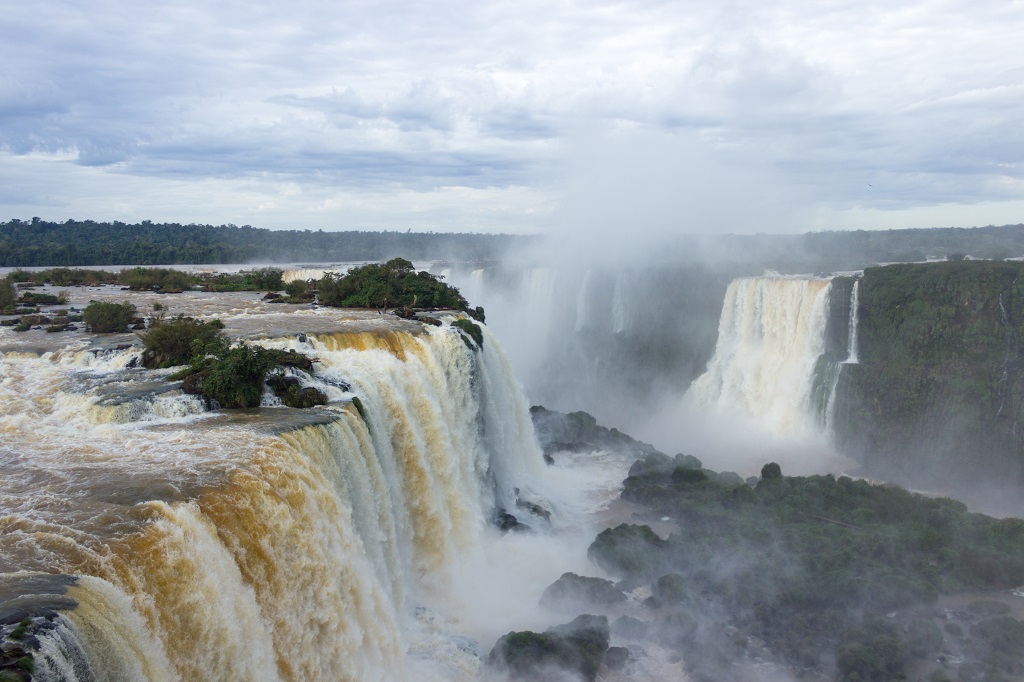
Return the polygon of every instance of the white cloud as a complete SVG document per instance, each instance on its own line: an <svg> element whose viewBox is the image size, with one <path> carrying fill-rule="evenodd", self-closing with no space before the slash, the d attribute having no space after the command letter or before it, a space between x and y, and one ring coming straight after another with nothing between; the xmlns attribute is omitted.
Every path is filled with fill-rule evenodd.
<svg viewBox="0 0 1024 682"><path fill-rule="evenodd" d="M567 141L593 130L644 130L638 138L699 139L724 168L756 167L780 191L821 215L889 215L895 222L950 206L992 206L986 212L1016 223L1022 193L1024 54L1017 44L1024 29L1024 10L1019 3L924 0L913 2L787 0L779 3L615 2L320 2L131 3L126 0L40 0L31 4L1 0L0 51L8 75L0 79L0 174L19 181L0 196L9 215L55 217L63 211L100 218L124 203L121 188L159 199L140 217L176 221L196 213L195 190L207 182L220 191L204 193L206 219L273 226L253 205L290 211L288 225L318 225L328 196L380 197L338 217L432 229L479 229L480 196L504 206L499 223L512 232L536 230L538 215L552 208L552 169L561 168ZM734 209L711 192L701 198L701 212L716 229L744 229ZM64 153L50 175L17 177L25 153ZM673 163L667 172L700 176L701 167ZM422 197L445 197L443 209L422 210ZM283 201L275 189L284 185L302 190ZM649 203L674 206L647 193Z"/></svg>

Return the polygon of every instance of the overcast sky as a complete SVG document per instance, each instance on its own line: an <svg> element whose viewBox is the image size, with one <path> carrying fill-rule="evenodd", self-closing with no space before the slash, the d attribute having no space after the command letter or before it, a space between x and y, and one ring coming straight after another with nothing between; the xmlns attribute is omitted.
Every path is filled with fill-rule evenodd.
<svg viewBox="0 0 1024 682"><path fill-rule="evenodd" d="M562 1L261 1L0 0L0 218L142 220L247 224L275 228L538 232L573 223L656 226L658 230L743 232L1024 223L1024 3L1018 1L906 2L899 0L732 2L638 0L630 3Z"/></svg>

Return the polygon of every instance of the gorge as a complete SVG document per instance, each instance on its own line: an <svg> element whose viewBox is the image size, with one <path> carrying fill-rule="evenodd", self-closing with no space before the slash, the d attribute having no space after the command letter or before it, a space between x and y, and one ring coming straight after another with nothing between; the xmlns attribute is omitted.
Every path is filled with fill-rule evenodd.
<svg viewBox="0 0 1024 682"><path fill-rule="evenodd" d="M268 390L259 409L211 411L202 399L181 392L167 370L143 370L136 336L0 330L0 629L5 679L76 680L205 679L504 680L506 671L486 665L493 646L516 632L543 630L602 609L585 601L562 613L537 603L555 581L615 579L625 602L609 611L615 655L583 674L604 680L722 679L722 664L744 679L785 679L795 661L834 673L838 632L819 640L776 639L720 616L721 603L705 594L689 613L709 617L697 640L677 639L690 631L672 570L702 585L707 573L694 556L722 568L721 551L736 558L762 508L790 523L793 508L818 494L867 496L875 487L843 477L785 479L798 498L785 498L764 478L765 451L752 446L753 470L725 464L690 446L636 441L584 413L531 409L517 379L523 369L528 395L584 399L558 409L598 406L599 421L648 439L637 416L658 403L678 422L680 411L724 412L737 432L741 413L835 475L830 454L845 453L864 475L965 494L1019 491L1020 331L1024 313L1017 262L951 261L878 267L838 275L730 277L711 271L584 270L573 274L537 266L507 277L476 267L445 272L472 302L488 308L481 343L458 331L455 313L438 312L431 322L306 305L277 306L246 293L127 293L110 286L70 290L70 305L130 299L140 307L224 320L229 337L258 347L295 351L316 360L312 373L289 370L289 378L328 397L325 407L288 409ZM622 567L592 548L595 533L637 521L639 536L677 563ZM837 506L813 513L863 532L884 512ZM719 635L751 643L747 653L717 648L714 666L699 660L692 643L711 646ZM738 547L708 550L698 532L737 523ZM1010 560L993 580L944 584L1011 587L1020 567ZM1019 529L1013 523L992 526L1004 552L1015 551ZM666 623L657 636L639 637L629 619ZM790 580L794 548L767 555ZM882 607L932 594L915 583ZM915 528L897 530L926 548L941 541ZM921 514L966 514L956 503L941 502ZM879 486L884 504L913 504ZM751 564L729 565L741 582ZM858 587L856 570L836 584ZM786 622L758 616L759 627Z"/></svg>

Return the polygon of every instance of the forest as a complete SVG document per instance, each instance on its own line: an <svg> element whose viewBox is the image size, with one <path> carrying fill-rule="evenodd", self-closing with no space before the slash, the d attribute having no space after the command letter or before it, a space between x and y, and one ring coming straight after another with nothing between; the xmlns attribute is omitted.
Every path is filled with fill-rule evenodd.
<svg viewBox="0 0 1024 682"><path fill-rule="evenodd" d="M29 220L13 219L0 224L0 267L327 262L380 261L399 256L416 260L488 261L542 242L539 235L374 231L272 230L246 226L140 222L135 224L86 220L49 221L34 217ZM926 259L968 255L976 258L999 259L1024 256L1024 224L1002 226L858 231L819 231L796 234L677 235L654 256L676 265L713 262L733 274L753 274L766 267L785 273L858 269L881 263L922 261Z"/></svg>
<svg viewBox="0 0 1024 682"><path fill-rule="evenodd" d="M56 223L33 217L30 221L15 219L0 224L0 267L190 264L332 262L382 260L399 255L418 260L454 259L471 261L501 258L509 248L526 246L536 237L502 234L284 230L259 229L246 225L207 225L142 222L137 224L70 220Z"/></svg>

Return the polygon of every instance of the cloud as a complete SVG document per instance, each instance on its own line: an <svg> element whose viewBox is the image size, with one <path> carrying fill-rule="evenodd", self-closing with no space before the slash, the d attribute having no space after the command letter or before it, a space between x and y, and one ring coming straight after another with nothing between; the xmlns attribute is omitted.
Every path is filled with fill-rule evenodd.
<svg viewBox="0 0 1024 682"><path fill-rule="evenodd" d="M551 171L573 165L564 156L587 131L621 128L697 140L732 173L751 163L813 211L912 211L950 202L964 205L1020 201L1024 72L1012 48L1024 27L1024 12L1008 3L918 2L731 3L663 2L475 3L453 0L414 4L394 2L202 3L186 0L147 5L116 0L44 0L30 4L6 3L0 48L8 76L0 81L0 145L5 163L29 153L63 154L61 163L98 168L116 183L129 176L152 187L190 177L294 184L316 194L326 188L407 196L441 187L467 187L521 197L522 186L544 195L566 184ZM71 186L35 188L19 196L51 197L33 209L44 216L54 207L96 201L72 193ZM292 203L297 217L317 215L317 203ZM714 228L743 230L742 216Z"/></svg>

